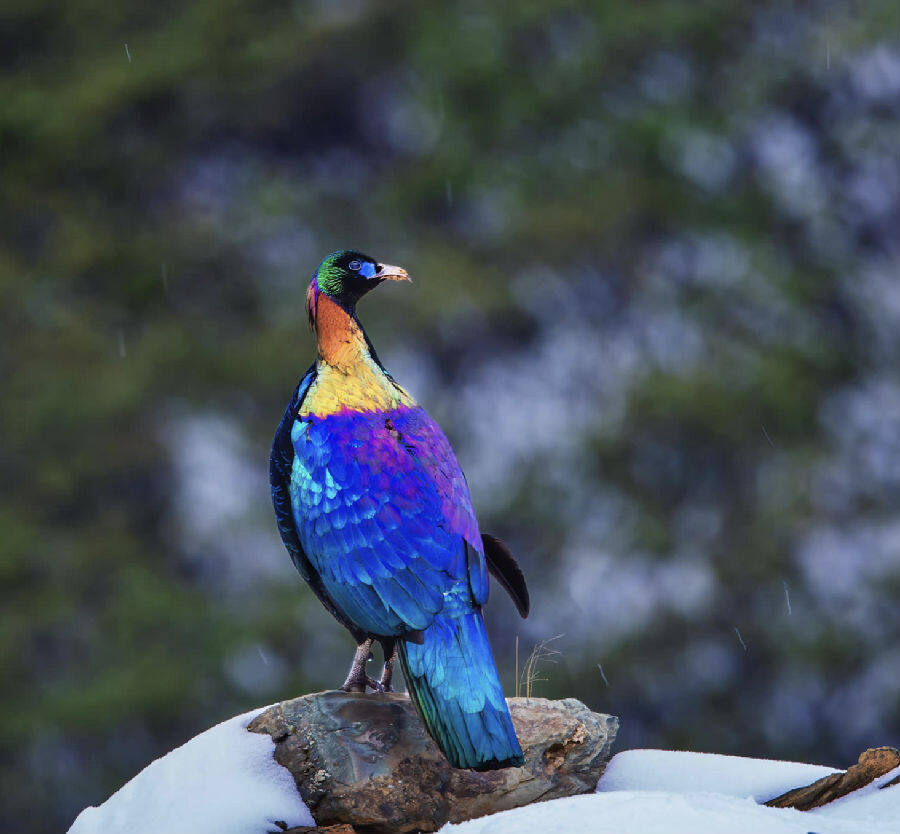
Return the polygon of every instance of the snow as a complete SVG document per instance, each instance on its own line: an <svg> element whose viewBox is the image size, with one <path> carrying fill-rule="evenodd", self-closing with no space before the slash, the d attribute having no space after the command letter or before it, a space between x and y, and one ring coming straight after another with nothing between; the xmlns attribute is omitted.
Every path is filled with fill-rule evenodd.
<svg viewBox="0 0 900 834"><path fill-rule="evenodd" d="M276 829L275 820L285 821L289 827L316 825L300 796L290 773L275 762L273 757L274 743L269 735L246 731L248 723L266 708L261 708L228 720L202 733L148 766L100 806L87 808L77 817L68 834L179 834L186 831L195 834L264 834Z"/></svg>
<svg viewBox="0 0 900 834"><path fill-rule="evenodd" d="M900 767L846 797L811 812L766 807L762 803L793 788L805 786L836 770L823 766L712 754L656 750L629 750L613 757L594 793L539 803L442 828L441 832L464 834L620 834L625 831L646 834L896 834L900 829L900 785L880 789L900 773ZM246 731L246 726L263 708L221 723L151 764L99 807L86 808L75 821L68 834L182 834L265 834L277 829L276 820L291 827L315 824L288 771L275 762L271 737Z"/></svg>
<svg viewBox="0 0 900 834"><path fill-rule="evenodd" d="M765 807L762 803L790 789L804 786L832 772L833 768L806 764L677 751L633 750L620 753L611 760L594 794L549 801L442 828L443 834L531 834L538 831L550 834L616 834L627 830L645 834L830 834L897 834L900 824L900 786L881 791L880 786L895 777L900 768L864 788L825 807L808 812Z"/></svg>
<svg viewBox="0 0 900 834"><path fill-rule="evenodd" d="M813 831L817 834L896 834L897 826L890 827L883 819L880 827L848 821L814 819L811 814L791 809L773 809L758 805L751 800L712 793L682 793L655 791L615 791L566 798L540 803L455 825L445 825L440 834L569 834L622 834L627 831L642 834L808 834Z"/></svg>
<svg viewBox="0 0 900 834"><path fill-rule="evenodd" d="M756 759L716 754L657 750L632 750L619 753L611 760L597 786L597 792L626 790L686 793L701 791L741 798L750 798L762 803L794 788L807 785L836 771L835 768L798 763Z"/></svg>

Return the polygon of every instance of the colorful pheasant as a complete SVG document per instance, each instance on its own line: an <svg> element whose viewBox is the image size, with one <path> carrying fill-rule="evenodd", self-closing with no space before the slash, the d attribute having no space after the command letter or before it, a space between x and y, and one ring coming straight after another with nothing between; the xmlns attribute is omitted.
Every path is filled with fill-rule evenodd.
<svg viewBox="0 0 900 834"><path fill-rule="evenodd" d="M523 576L504 543L480 534L465 478L442 430L382 366L354 311L360 297L385 280L408 280L407 272L353 251L334 252L321 263L307 291L307 314L317 337L318 358L299 383L275 435L270 464L272 493L280 534L298 570L328 610L350 631L358 645L343 691L390 691L394 660L399 655L410 695L430 733L454 767L485 770L522 764L523 758L495 667L480 609L488 599L488 569L510 593L522 616L527 616L529 601ZM382 644L385 662L380 682L369 678L365 671L373 640Z"/></svg>

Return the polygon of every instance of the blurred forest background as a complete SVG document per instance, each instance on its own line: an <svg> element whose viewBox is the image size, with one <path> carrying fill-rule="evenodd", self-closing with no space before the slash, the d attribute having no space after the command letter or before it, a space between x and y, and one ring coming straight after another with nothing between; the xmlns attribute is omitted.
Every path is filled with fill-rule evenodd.
<svg viewBox="0 0 900 834"><path fill-rule="evenodd" d="M574 697L623 717L619 747L663 746L848 765L865 745L900 744L900 156L900 57L897 2L520 2L432 4L354 0L192 0L182 3L5 0L0 11L0 283L2 414L0 530L0 831L57 832L159 755L221 719L266 703L340 683L353 643L299 580L277 536L266 483L270 436L314 349L303 315L304 289L323 254L349 245L410 269L414 285L382 287L359 310L386 366L443 425L468 476L483 529L508 539L531 581L533 616L523 623L498 587L486 616L507 692L532 645L554 637L535 694Z"/></svg>

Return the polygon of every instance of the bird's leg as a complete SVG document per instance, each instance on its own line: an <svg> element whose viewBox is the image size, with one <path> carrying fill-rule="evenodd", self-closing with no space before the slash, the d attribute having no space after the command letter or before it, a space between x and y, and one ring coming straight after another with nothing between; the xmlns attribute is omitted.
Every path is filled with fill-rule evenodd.
<svg viewBox="0 0 900 834"><path fill-rule="evenodd" d="M386 692L392 692L392 678L394 666L397 656L397 640L392 638L380 640L384 655L384 665L382 675L380 681L381 691Z"/></svg>
<svg viewBox="0 0 900 834"><path fill-rule="evenodd" d="M377 691L381 691L381 684L369 677L366 673L366 665L371 655L372 638L368 638L358 645L347 677L340 689L346 692L365 692L367 685Z"/></svg>

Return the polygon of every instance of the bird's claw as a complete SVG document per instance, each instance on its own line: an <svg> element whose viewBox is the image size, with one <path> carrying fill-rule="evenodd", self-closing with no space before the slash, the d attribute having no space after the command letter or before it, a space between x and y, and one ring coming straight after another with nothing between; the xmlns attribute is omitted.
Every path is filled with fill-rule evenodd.
<svg viewBox="0 0 900 834"><path fill-rule="evenodd" d="M373 659L370 649L372 639L371 638L358 645L349 673L340 690L349 693L365 693L367 688L371 688L374 692L379 693L392 692L391 681L394 658L394 654L386 661L384 672L380 681L376 681L366 673L365 664Z"/></svg>
<svg viewBox="0 0 900 834"><path fill-rule="evenodd" d="M365 693L368 687L379 693L390 691L390 688L386 688L380 681L377 681L366 675L346 681L340 688L341 691L352 693Z"/></svg>

